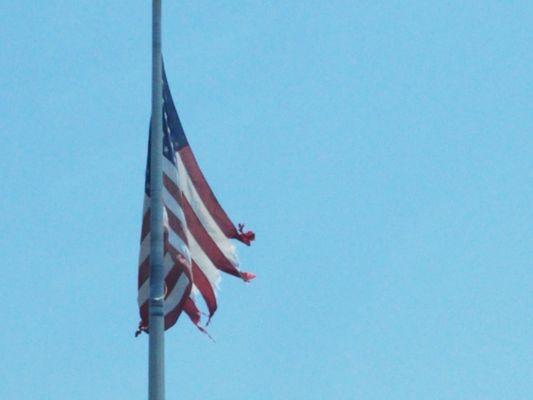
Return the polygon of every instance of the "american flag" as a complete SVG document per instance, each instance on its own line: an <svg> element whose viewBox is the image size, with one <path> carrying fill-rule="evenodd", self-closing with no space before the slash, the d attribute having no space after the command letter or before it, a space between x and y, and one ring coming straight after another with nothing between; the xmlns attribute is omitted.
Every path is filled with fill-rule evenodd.
<svg viewBox="0 0 533 400"><path fill-rule="evenodd" d="M164 303L165 329L172 328L183 310L194 324L203 330L200 324L200 313L196 300L199 296L204 300L210 320L217 308L217 292L221 271L237 277L247 282L256 276L240 270L235 248L230 239L236 239L247 245L256 238L252 231L244 232L242 224L234 225L218 202L199 167L187 140L172 99L165 73L163 69L163 192L164 214L164 252L165 298ZM138 276L138 303L141 319L138 332L148 331L148 316L150 268L149 264L150 248L150 160L148 159L146 174L144 203Z"/></svg>

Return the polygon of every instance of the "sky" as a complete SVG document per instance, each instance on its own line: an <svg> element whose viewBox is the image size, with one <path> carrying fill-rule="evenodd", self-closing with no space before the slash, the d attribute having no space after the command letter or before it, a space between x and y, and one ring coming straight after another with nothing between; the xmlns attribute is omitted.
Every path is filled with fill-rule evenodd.
<svg viewBox="0 0 533 400"><path fill-rule="evenodd" d="M533 4L525 1L223 1L163 1L163 48L169 83L189 141L210 184L231 218L257 232L252 247L238 246L242 266L258 275L250 285L226 275L222 280L218 311L208 328L215 344L183 317L166 335L166 399L396 400L401 399L471 400L523 400L533 398L533 78ZM0 257L3 272L0 341L0 399L147 399L147 336L133 337L139 320L136 302L136 280L150 106L151 10L149 1L49 0L45 2L0 0L0 169L5 192L0 201Z"/></svg>

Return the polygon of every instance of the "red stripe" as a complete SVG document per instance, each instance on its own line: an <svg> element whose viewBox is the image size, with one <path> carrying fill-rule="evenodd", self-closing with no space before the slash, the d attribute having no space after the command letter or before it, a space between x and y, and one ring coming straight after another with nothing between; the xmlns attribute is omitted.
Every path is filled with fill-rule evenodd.
<svg viewBox="0 0 533 400"><path fill-rule="evenodd" d="M207 278L195 262L192 260L192 271L189 272L185 265L183 269L187 275L190 281L194 282L205 301L211 316L214 313L217 307L216 298L212 287ZM169 221L169 225L179 225L181 228L181 222L176 218L172 212L168 212ZM176 249L167 242L166 244L166 248L173 256L177 260L179 251ZM173 183L167 178L169 187L174 187L173 191L177 190ZM184 196L182 198L185 203L187 201ZM171 193L174 198L175 193Z"/></svg>
<svg viewBox="0 0 533 400"><path fill-rule="evenodd" d="M176 261L176 264L171 270L165 279L165 283L167 287L167 296L173 290L182 272L189 278L189 282L193 281L203 298L209 311L211 317L217 309L217 303L214 291L209 281L203 272L193 260L192 267L192 278L187 267L183 265L178 266L180 261ZM173 257L177 260L178 251L169 245L169 250ZM148 278L149 276L149 270L148 272Z"/></svg>
<svg viewBox="0 0 533 400"><path fill-rule="evenodd" d="M184 310L192 321L200 331L207 335L212 341L213 339L209 334L204 327L200 326L200 312L191 298L188 298L186 302L184 304Z"/></svg>
<svg viewBox="0 0 533 400"><path fill-rule="evenodd" d="M195 325L198 325L200 321L200 312L198 308L196 306L193 300L189 297L185 300L183 307L183 309L188 316Z"/></svg>
<svg viewBox="0 0 533 400"><path fill-rule="evenodd" d="M144 215L143 218L141 232L141 243L148 234L150 231L150 210L148 209Z"/></svg>
<svg viewBox="0 0 533 400"><path fill-rule="evenodd" d="M139 267L138 274L138 288L140 288L145 281L149 278L150 268L149 255L141 264Z"/></svg>
<svg viewBox="0 0 533 400"><path fill-rule="evenodd" d="M150 273L150 268L149 255L139 267L138 274L138 288L140 288L149 277ZM165 236L165 252L169 252L176 263L178 263L180 253L172 246L168 242L168 240ZM186 266L181 266L181 269L178 269L178 272L182 270L187 276L190 282L192 279L192 275ZM168 277L165 279L172 279L168 282L166 282L169 293L175 285L176 280L172 280L173 278ZM169 275L173 273L171 269ZM172 269L175 269L176 267L175 265Z"/></svg>
<svg viewBox="0 0 533 400"><path fill-rule="evenodd" d="M171 268L171 269L165 278L165 284L166 288L165 289L166 293L165 295L165 299L168 298L168 297L176 285L177 282L180 276L184 273L182 269L178 264L179 263L175 263Z"/></svg>
<svg viewBox="0 0 533 400"><path fill-rule="evenodd" d="M170 253L174 260L178 260L180 258L178 257L183 257L179 251L173 247L170 243L166 243L166 248L165 246L166 251ZM181 264L183 265L183 270L186 275L191 282L193 281L192 277L192 273L188 267L189 266Z"/></svg>
<svg viewBox="0 0 533 400"><path fill-rule="evenodd" d="M164 186L169 192L178 202L179 204L179 200L181 196L178 186L173 182L171 178L170 178L165 174L163 174L163 184Z"/></svg>
<svg viewBox="0 0 533 400"><path fill-rule="evenodd" d="M182 310L182 307L178 306L177 307L173 309L173 310L166 314L164 319L165 329L166 330L170 329L176 322L180 315Z"/></svg>
<svg viewBox="0 0 533 400"><path fill-rule="evenodd" d="M182 203L183 210L187 221L187 225L190 232L197 242L214 265L219 269L229 274L239 277L242 277L240 272L223 253L213 239L204 228L185 196L184 195Z"/></svg>
<svg viewBox="0 0 533 400"><path fill-rule="evenodd" d="M181 199L182 197L181 192L178 186L165 174L163 174L163 184L165 188L171 195L176 201L179 204L181 204Z"/></svg>
<svg viewBox="0 0 533 400"><path fill-rule="evenodd" d="M176 322L182 310L185 303L189 298L192 287L191 281L189 281L189 284L184 293L181 300L175 308L168 312L165 316L165 330L171 328Z"/></svg>
<svg viewBox="0 0 533 400"><path fill-rule="evenodd" d="M190 299L190 294L192 286L193 285L189 284L184 293L181 300L175 308L168 312L165 316L165 330L166 330L173 326L176 322L181 312L186 301ZM143 330L147 330L149 325L149 302L147 299L142 305L139 310L141 319L140 326Z"/></svg>
<svg viewBox="0 0 533 400"><path fill-rule="evenodd" d="M172 256L174 264L165 279L166 288L167 292L167 297L171 293L175 286L179 278L184 273L189 282L193 282L190 276L188 269L189 269L186 263L181 261L181 260L185 261L183 257L175 256L177 257Z"/></svg>
<svg viewBox="0 0 533 400"><path fill-rule="evenodd" d="M150 257L148 256L140 265L138 271L138 288L140 288L149 277L150 273ZM169 244L168 239L166 234L164 239L165 247L165 252L169 251L175 260L177 259L179 253L174 247ZM170 251L169 247L173 249Z"/></svg>
<svg viewBox="0 0 533 400"><path fill-rule="evenodd" d="M207 182L197 163L197 162L189 146L186 146L179 150L178 153L183 163L194 186L206 208L207 208L215 221L227 237L234 238L238 237L238 233L236 228L231 221L219 203Z"/></svg>
<svg viewBox="0 0 533 400"><path fill-rule="evenodd" d="M139 266L138 271L138 288L140 288L144 282L149 276L149 254ZM141 244L150 231L150 210L148 209L143 216L141 232Z"/></svg>
<svg viewBox="0 0 533 400"><path fill-rule="evenodd" d="M148 301L149 300L145 301L139 309L141 321L140 326L143 327L148 327L148 323L149 319L148 313L149 309L148 305Z"/></svg>
<svg viewBox="0 0 533 400"><path fill-rule="evenodd" d="M166 208L168 219L169 226L180 238L184 243L187 243L186 236L183 230L182 224L180 220L174 214L169 208Z"/></svg>
<svg viewBox="0 0 533 400"><path fill-rule="evenodd" d="M216 297L213 288L211 284L203 272L199 267L193 259L192 267L194 282L195 286L197 287L205 301L206 304L209 311L210 316L212 316L216 310L217 306Z"/></svg>

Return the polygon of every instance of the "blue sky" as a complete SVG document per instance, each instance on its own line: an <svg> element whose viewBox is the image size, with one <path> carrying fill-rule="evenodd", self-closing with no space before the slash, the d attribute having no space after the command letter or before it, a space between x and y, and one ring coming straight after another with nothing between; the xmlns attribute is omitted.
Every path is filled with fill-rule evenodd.
<svg viewBox="0 0 533 400"><path fill-rule="evenodd" d="M409 1L164 1L163 42L168 78L190 143L217 196L232 218L256 231L258 239L251 248L240 248L241 263L259 276L248 286L228 276L223 279L218 311L210 326L215 345L183 318L166 336L167 399L348 399L493 399L520 400L533 398L533 234L532 7L525 1L443 2ZM3 264L0 397L6 399L146 399L147 337L133 338L137 323L136 272L150 101L150 7L148 1L0 1L0 165L5 191L0 204L0 258Z"/></svg>

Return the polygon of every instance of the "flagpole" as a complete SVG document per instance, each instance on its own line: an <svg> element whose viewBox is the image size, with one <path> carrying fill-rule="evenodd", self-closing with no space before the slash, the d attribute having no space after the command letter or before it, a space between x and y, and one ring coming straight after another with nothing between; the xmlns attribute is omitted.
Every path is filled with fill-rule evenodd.
<svg viewBox="0 0 533 400"><path fill-rule="evenodd" d="M149 381L148 390L149 400L165 400L164 375L164 292L163 257L164 253L163 244L164 233L163 229L162 176L162 140L163 136L162 127L162 68L161 45L161 0L153 0L152 5L152 102L151 119L150 186L150 227L151 241L150 264L150 290L149 313Z"/></svg>

